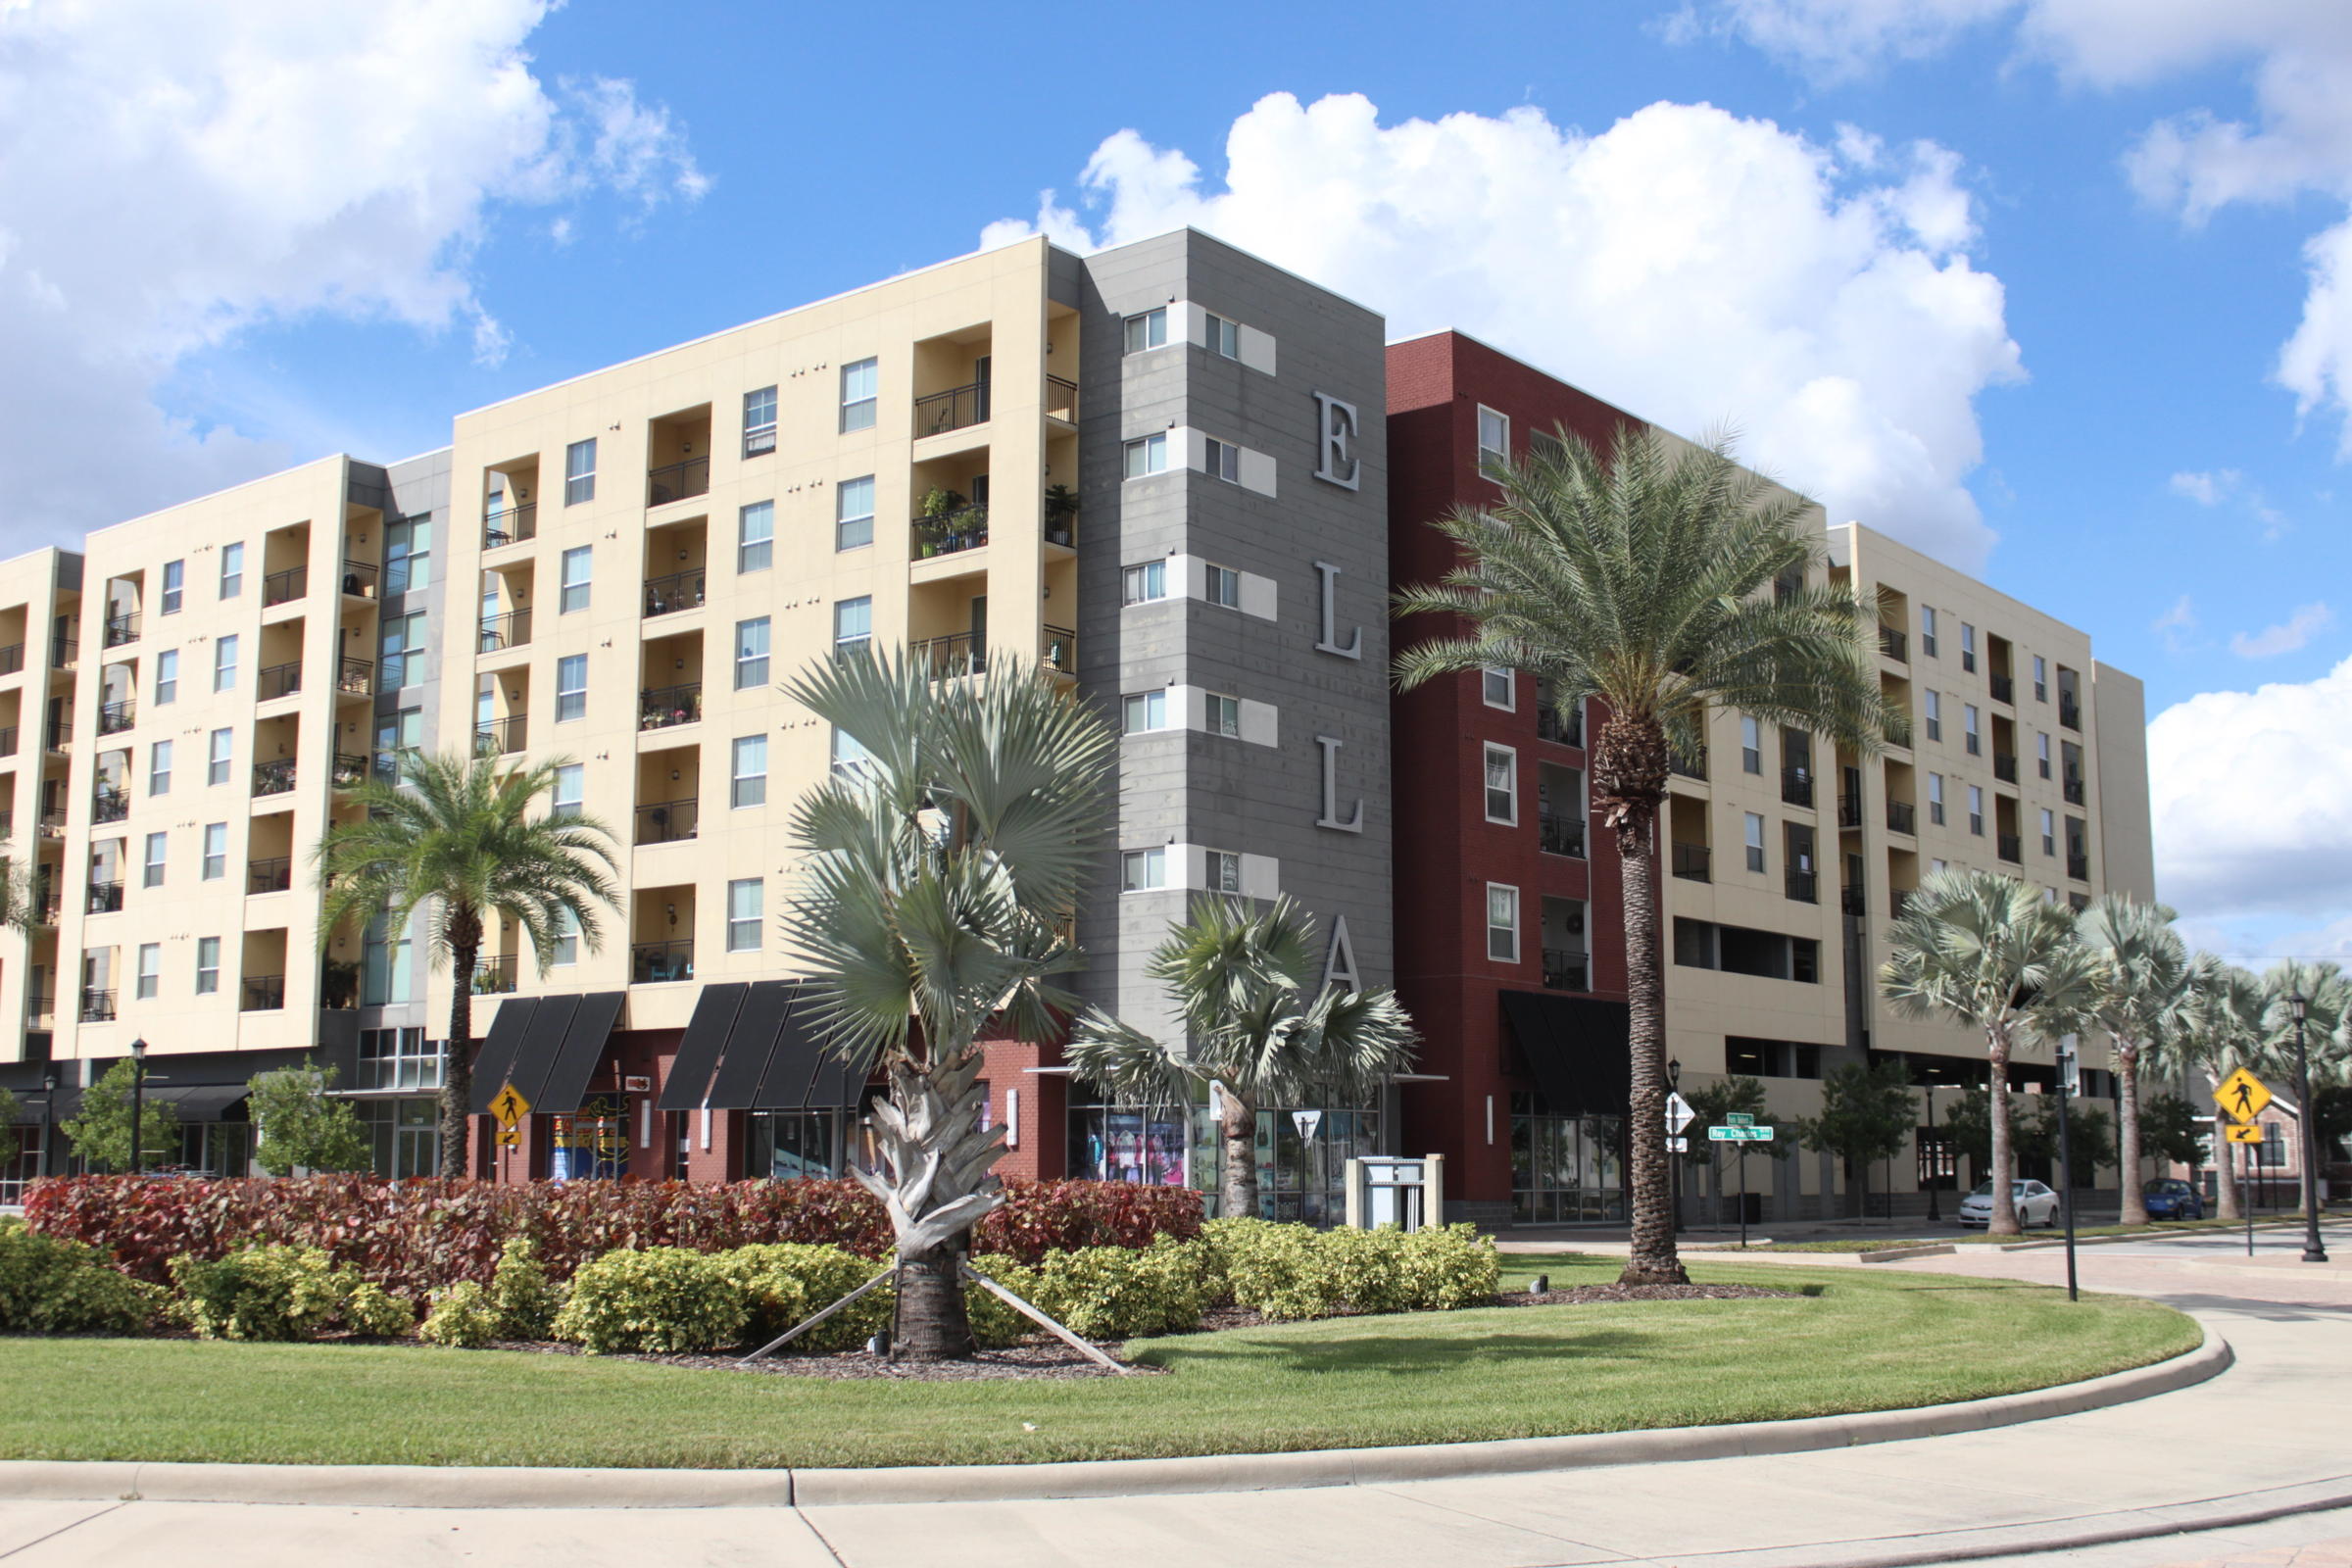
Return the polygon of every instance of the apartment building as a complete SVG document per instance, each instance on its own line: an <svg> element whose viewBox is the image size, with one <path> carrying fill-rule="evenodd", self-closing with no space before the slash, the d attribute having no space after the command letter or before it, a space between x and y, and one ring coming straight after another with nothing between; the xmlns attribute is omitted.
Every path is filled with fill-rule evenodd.
<svg viewBox="0 0 2352 1568"><path fill-rule="evenodd" d="M1875 992L1887 922L1926 873L1948 864L2020 875L2078 906L2104 889L2153 897L2141 687L2093 659L2088 636L1857 523L1830 527L1815 510L1827 575L1878 596L1882 688L1914 724L1912 743L1867 759L1733 711L1714 714L1703 754L1678 760L1659 828L1670 1059L1687 1089L1736 1074L1761 1078L1776 1121L1818 1113L1821 1077L1841 1062L1900 1056L1919 1083L1952 1087L1984 1081L1984 1046L1970 1031L1896 1016ZM1532 680L1487 671L1400 696L1394 709L1397 811L1417 829L1402 841L1396 872L1399 991L1432 1037L1425 1066L1445 1081L1412 1085L1404 1099L1403 1144L1448 1155L1450 1212L1488 1222L1562 1222L1622 1217L1627 1012L1618 864L1610 835L1589 828L1582 714L1560 719ZM1455 332L1391 346L1392 560L1398 582L1433 579L1451 562L1451 546L1426 522L1495 495L1478 466L1559 426L1599 442L1636 418ZM1749 1159L1753 1205L1762 1215L1835 1213L1860 1184L1831 1158L1783 1147L1784 1159ZM1905 1200L1959 1180L1946 1136L1923 1126L1905 1169L1869 1173L1870 1190ZM1731 1178L1701 1166L1689 1171L1693 1213ZM2113 1094L2099 1043L2084 1046L2091 1093ZM2026 1060L2015 1077L2035 1090L2051 1083L2052 1064Z"/></svg>

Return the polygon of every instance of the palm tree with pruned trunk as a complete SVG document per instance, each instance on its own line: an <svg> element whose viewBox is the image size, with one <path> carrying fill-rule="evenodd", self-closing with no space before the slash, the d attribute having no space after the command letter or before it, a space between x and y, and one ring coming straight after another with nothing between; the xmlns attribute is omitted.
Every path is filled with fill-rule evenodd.
<svg viewBox="0 0 2352 1568"><path fill-rule="evenodd" d="M1405 689L1452 673L1503 667L1549 681L1563 720L1590 697L1607 710L1590 755L1593 806L1615 836L1623 866L1631 1045L1630 1144L1633 1247L1622 1278L1631 1285L1687 1281L1676 1250L1665 1140L1664 1008L1656 826L1675 756L1699 756L1709 713L1725 709L1821 735L1865 757L1908 733L1906 720L1882 698L1877 662L1875 601L1822 580L1823 545L1808 524L1813 506L1738 465L1724 441L1694 448L1652 428L1625 425L1605 450L1564 429L1539 440L1523 460L1487 466L1501 494L1494 506L1458 508L1433 524L1458 547L1457 564L1440 581L1399 591L1397 614L1445 616L1453 630L1402 652L1395 668Z"/></svg>
<svg viewBox="0 0 2352 1568"><path fill-rule="evenodd" d="M2192 965L2186 945L2173 926L2176 910L2112 893L2100 896L2075 917L2078 937L2102 959L2091 1016L2110 1036L2117 1074L2119 1157L2123 1170L2121 1218L2126 1225L2149 1222L2141 1181L2140 1085L2145 1053L2184 1014L2193 1000Z"/></svg>

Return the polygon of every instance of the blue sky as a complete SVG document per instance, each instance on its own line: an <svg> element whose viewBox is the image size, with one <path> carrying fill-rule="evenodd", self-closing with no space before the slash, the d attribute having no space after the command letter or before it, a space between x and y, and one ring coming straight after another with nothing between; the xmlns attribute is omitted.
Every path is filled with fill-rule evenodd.
<svg viewBox="0 0 2352 1568"><path fill-rule="evenodd" d="M0 339L29 368L0 411L1 543L69 542L79 529L339 447L388 459L441 444L455 411L970 249L1003 220L1091 239L1188 217L1328 279L1406 328L1464 325L1607 396L1685 428L1729 418L1777 469L1852 514L1978 568L1997 586L2091 631L2108 661L2145 677L2152 715L2204 692L2289 694L2184 711L2157 754L2243 745L2320 783L2253 828L2222 782L2158 789L2171 862L2203 930L2253 955L2352 945L2352 809L2341 798L2343 745L2311 733L2352 703L2327 679L2350 650L2339 353L2352 364L2352 312L2305 340L2308 410L2278 380L2308 305L2332 302L2304 248L2344 224L2352 147L2278 84L2352 83L2352 34L2333 0L1701 0L1659 4L1133 8L902 5L845 11L485 1L462 19L401 0L325 23L288 0L237 7L230 37L134 5L106 23L34 4L0 18L0 105L12 81L66 103L83 81L128 109L104 133L22 95L0 167ZM1593 272L1666 215L1643 208L1681 170L1721 158L1671 217L1723 246L1715 270L1654 280L1630 309L1595 304ZM1453 284L1364 258L1402 230L1402 253L1436 247L1479 296L1457 307ZM1288 184L1291 201L1221 202L1237 122L1252 128L1235 172ZM1513 214L1575 209L1554 251L1504 244ZM1796 388L1840 385L1836 418L1791 414ZM1446 161L1478 164L1476 211L1456 211ZM1847 347L1781 348L1830 320ZM1323 232L1273 210L1336 203ZM1689 296L1704 296L1724 329L1693 330ZM2303 867L2291 894L2266 891L2282 863ZM147 413L101 422L90 411L143 401ZM1320 101L1361 95L1359 123Z"/></svg>

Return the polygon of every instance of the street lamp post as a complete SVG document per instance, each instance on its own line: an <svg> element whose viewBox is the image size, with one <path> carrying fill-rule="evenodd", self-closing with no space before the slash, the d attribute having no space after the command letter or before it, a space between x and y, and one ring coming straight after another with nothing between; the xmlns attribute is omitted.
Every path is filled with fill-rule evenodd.
<svg viewBox="0 0 2352 1568"><path fill-rule="evenodd" d="M1934 1106L1933 1097L1936 1086L1932 1081L1925 1081L1922 1086L1926 1108L1926 1124L1930 1148L1928 1182L1929 1187L1927 1219L1933 1224L1940 1222L1939 1192L1941 1150L1935 1137Z"/></svg>
<svg viewBox="0 0 2352 1568"><path fill-rule="evenodd" d="M2061 1182L2063 1188L2059 1205L2064 1215L2068 1288L2070 1301L2079 1299L2078 1288L2069 1105L2074 1092L2076 1059L2071 1038L2060 1043L2056 1057Z"/></svg>
<svg viewBox="0 0 2352 1568"><path fill-rule="evenodd" d="M2306 1262L2325 1262L2328 1259L2322 1239L2319 1217L2316 1114L2311 1096L2306 1036L2308 999L2298 991L2290 995L2289 1003L2296 1030L2298 1120L2300 1162L2306 1223L2305 1247L2301 1259Z"/></svg>
<svg viewBox="0 0 2352 1568"><path fill-rule="evenodd" d="M42 1079L44 1102L43 1140L39 1173L45 1178L53 1174L55 1132L54 1102L59 1083L58 1075L53 1068L44 1072Z"/></svg>
<svg viewBox="0 0 2352 1568"><path fill-rule="evenodd" d="M1683 1230L1683 1211L1682 1193L1683 1169L1687 1159L1683 1154L1675 1154L1672 1158L1671 1171L1673 1214L1673 1234L1679 1237ZM1679 1093L1679 1058L1670 1058L1665 1067L1671 1093Z"/></svg>
<svg viewBox="0 0 2352 1568"><path fill-rule="evenodd" d="M137 1038L131 1043L130 1051L134 1066L130 1159L130 1174L140 1174L143 1166L142 1125L143 1102L144 1059L148 1045L142 1038Z"/></svg>

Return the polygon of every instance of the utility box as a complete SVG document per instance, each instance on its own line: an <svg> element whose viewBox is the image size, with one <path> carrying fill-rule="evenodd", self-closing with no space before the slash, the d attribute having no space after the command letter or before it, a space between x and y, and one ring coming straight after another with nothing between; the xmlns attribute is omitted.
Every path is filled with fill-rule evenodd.
<svg viewBox="0 0 2352 1568"><path fill-rule="evenodd" d="M1346 1168L1346 1221L1349 1228L1368 1229L1390 1224L1408 1232L1443 1223L1443 1156L1435 1153L1417 1157L1377 1155L1349 1158Z"/></svg>

